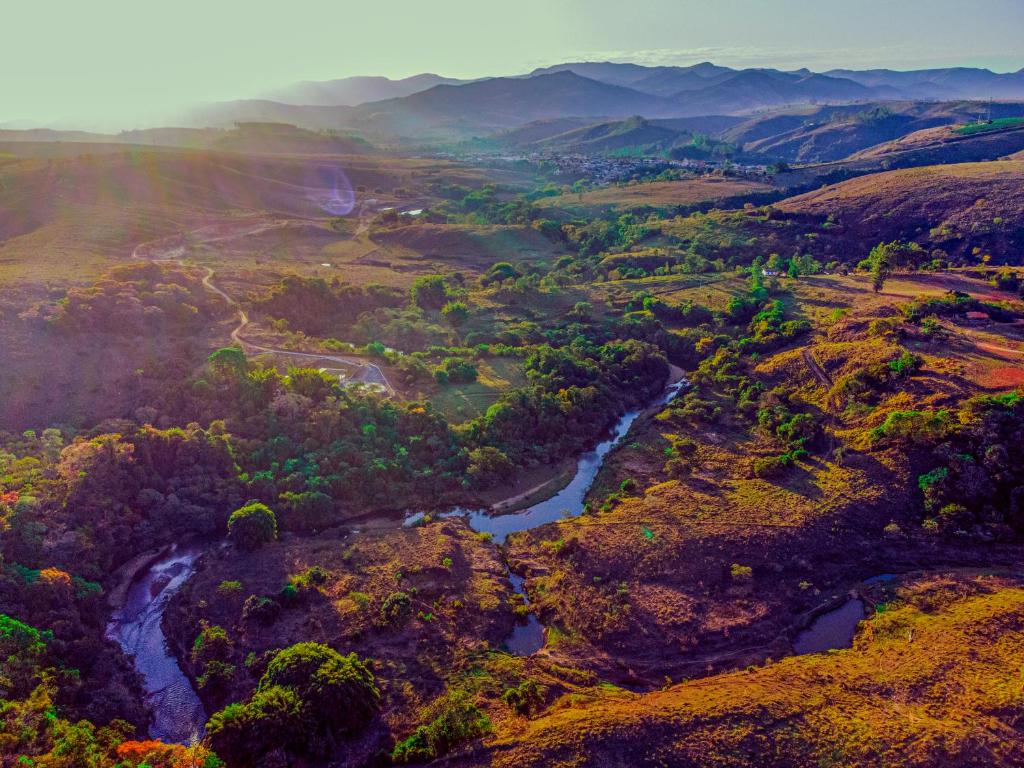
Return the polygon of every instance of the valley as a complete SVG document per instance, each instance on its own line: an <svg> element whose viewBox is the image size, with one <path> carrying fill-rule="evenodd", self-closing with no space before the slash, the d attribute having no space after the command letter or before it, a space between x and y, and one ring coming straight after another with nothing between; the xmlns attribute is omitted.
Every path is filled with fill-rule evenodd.
<svg viewBox="0 0 1024 768"><path fill-rule="evenodd" d="M1024 92L1020 73L979 70L826 70L568 62L509 77L361 77L262 87L259 98L197 105L179 125L100 131L4 127L0 138L0 764L55 768L367 768L383 766L1013 766L1023 761L1024 473L1014 455L1024 436Z"/></svg>

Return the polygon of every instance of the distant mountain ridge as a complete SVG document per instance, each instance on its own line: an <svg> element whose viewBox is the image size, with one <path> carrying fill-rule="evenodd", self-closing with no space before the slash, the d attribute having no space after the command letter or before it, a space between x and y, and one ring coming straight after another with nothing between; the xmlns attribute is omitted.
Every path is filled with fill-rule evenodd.
<svg viewBox="0 0 1024 768"><path fill-rule="evenodd" d="M904 71L881 69L860 71L838 69L823 73L828 76L846 78L871 88L887 87L907 92L919 98L937 98L941 99L964 98L1024 99L1024 69L1011 73L995 73L986 69L955 67L953 68Z"/></svg>
<svg viewBox="0 0 1024 768"><path fill-rule="evenodd" d="M271 98L207 104L188 115L184 123L193 127L228 126L235 122L264 121L288 122L309 129L341 128L362 131L373 137L429 142L501 133L535 121L574 118L621 119L636 115L649 119L726 115L750 115L759 111L806 105L843 105L889 101L932 101L938 99L1024 99L1024 72L1001 74L982 69L956 68L911 71L838 69L818 74L805 68L789 72L768 68L733 69L705 62L690 66L654 66L609 62L570 62L537 69L523 76L489 78L467 81L427 73L395 81L381 77L358 77L320 82L303 82L267 95Z"/></svg>
<svg viewBox="0 0 1024 768"><path fill-rule="evenodd" d="M355 106L365 103L407 96L443 84L460 84L468 81L443 77L429 72L402 79L394 80L380 76L357 76L325 81L303 81L264 94L262 99L289 105L302 106Z"/></svg>

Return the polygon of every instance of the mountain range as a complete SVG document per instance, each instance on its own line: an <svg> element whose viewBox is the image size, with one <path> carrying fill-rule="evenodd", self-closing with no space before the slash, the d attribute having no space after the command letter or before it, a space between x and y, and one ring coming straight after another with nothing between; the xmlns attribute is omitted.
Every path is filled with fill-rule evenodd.
<svg viewBox="0 0 1024 768"><path fill-rule="evenodd" d="M957 68L910 71L877 70L785 71L763 68L738 70L706 62L691 66L645 66L627 63L577 62L537 69L524 76L458 80L427 73L395 81L381 77L358 77L318 82L304 82L265 94L265 98L205 104L191 111L182 122L195 127L226 126L236 122L266 121L287 122L309 129L340 128L359 131L378 139L428 142L494 134L536 121L569 118L623 118L639 114L648 119L724 115L744 115L791 106L967 99L1024 100L1024 71L1002 74L983 69Z"/></svg>

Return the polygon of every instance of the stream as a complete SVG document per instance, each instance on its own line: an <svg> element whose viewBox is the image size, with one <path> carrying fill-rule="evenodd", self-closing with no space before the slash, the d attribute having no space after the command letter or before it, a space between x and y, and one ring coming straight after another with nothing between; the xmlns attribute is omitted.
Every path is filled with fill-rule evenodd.
<svg viewBox="0 0 1024 768"><path fill-rule="evenodd" d="M107 628L107 637L115 641L132 660L135 668L142 678L147 702L153 714L149 737L169 742L186 743L203 734L206 714L197 694L168 647L161 623L167 604L194 572L201 549L175 546L134 576L121 606L112 616ZM457 509L443 514L447 516L466 516L473 531L491 533L498 544L503 543L509 533L533 528L566 516L576 516L582 514L584 499L608 452L623 439L636 419L649 410L667 404L683 387L685 379L667 386L660 395L645 408L629 411L618 420L611 436L578 459L576 472L569 484L554 496L517 513L490 515L486 511ZM532 611L516 625L505 643L510 652L523 656L533 655L545 644L545 629ZM509 571L507 575L515 592L523 597L524 605L531 603L524 587L524 578ZM405 525L414 524L424 516L420 513L406 518Z"/></svg>
<svg viewBox="0 0 1024 768"><path fill-rule="evenodd" d="M166 605L195 571L195 564L202 551L197 548L179 548L176 544L164 555L137 574L128 589L124 603L113 615L107 627L107 637L117 642L126 654L131 657L135 668L142 678L147 703L154 716L148 736L167 742L187 743L193 738L202 736L207 715L190 681L181 669L169 648L161 624Z"/></svg>
<svg viewBox="0 0 1024 768"><path fill-rule="evenodd" d="M188 677L183 672L169 649L161 624L166 605L194 572L201 549L176 545L134 576L121 607L113 613L107 628L107 637L117 642L132 661L141 678L153 719L149 732L151 738L183 744L203 735L206 713ZM452 509L441 516L464 516L474 531L490 533L497 544L503 544L511 533L529 530L565 517L580 516L584 510L584 499L609 452L625 438L636 419L669 403L686 384L685 378L670 384L648 406L627 412L618 420L610 437L579 457L575 474L569 483L553 496L518 512L491 514L486 510ZM864 603L855 596L841 606L817 617L797 638L793 646L797 654L822 652L835 648L850 647L858 623L864 618ZM546 630L532 610L516 624L504 644L512 654L528 657L544 647ZM522 596L525 606L531 605L522 576L506 570L514 592ZM423 512L405 517L404 525L413 525L423 519ZM888 573L876 579L893 578Z"/></svg>
<svg viewBox="0 0 1024 768"><path fill-rule="evenodd" d="M645 413L659 409L670 402L686 384L685 377L668 384L659 396L645 406L625 413L617 422L610 437L579 457L575 473L569 483L555 495L521 511L494 515L487 510L456 509L444 514L448 516L465 516L473 531L491 534L493 541L499 545L504 543L510 534L535 528L563 518L580 516L584 510L584 500L608 453L625 438L634 422ZM540 650L545 642L545 630L536 615L531 610L522 622L517 623L504 645L515 655L528 656ZM524 578L508 571L507 575L515 592L523 596L525 605L529 605L529 599L524 587ZM407 524L423 518L421 513L406 519Z"/></svg>
<svg viewBox="0 0 1024 768"><path fill-rule="evenodd" d="M684 378L669 384L657 398L644 407L626 412L615 425L612 436L578 458L576 471L571 481L555 495L524 510L517 512L494 515L485 510L456 510L452 514L466 516L473 531L490 533L497 544L503 544L509 534L535 528L562 518L579 516L583 511L585 498L608 453L626 436L634 422L647 411L660 408L670 402L687 382Z"/></svg>
<svg viewBox="0 0 1024 768"><path fill-rule="evenodd" d="M810 626L799 634L793 643L794 652L798 655L826 652L835 649L850 648L858 625L865 617L865 604L860 598L852 597L839 607L819 615Z"/></svg>

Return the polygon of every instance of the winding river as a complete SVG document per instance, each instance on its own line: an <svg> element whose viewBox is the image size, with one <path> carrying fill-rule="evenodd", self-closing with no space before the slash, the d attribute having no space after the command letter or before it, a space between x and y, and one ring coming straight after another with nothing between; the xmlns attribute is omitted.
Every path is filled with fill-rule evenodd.
<svg viewBox="0 0 1024 768"><path fill-rule="evenodd" d="M585 498L610 451L623 440L636 420L644 414L660 409L674 398L687 382L679 370L679 380L669 382L660 395L644 407L629 411L618 420L610 437L579 457L575 474L567 485L553 496L518 512L495 515L488 510L475 510L457 509L445 514L449 516L465 516L471 528L475 531L490 534L497 544L503 544L510 534L535 528L566 517L575 517L583 514ZM540 650L545 642L545 630L536 615L531 610L522 622L517 623L504 645L515 655L528 656ZM529 598L524 586L524 578L509 571L507 575L515 592L523 596L525 605L529 605Z"/></svg>
<svg viewBox="0 0 1024 768"><path fill-rule="evenodd" d="M202 734L207 715L191 683L169 649L161 624L167 604L194 572L201 549L175 546L134 575L121 606L114 613L107 627L107 636L118 643L133 662L142 679L147 701L153 714L150 737L170 742L185 743ZM578 459L576 472L569 484L555 495L520 512L492 516L485 510L456 509L444 514L466 516L474 531L491 533L499 545L512 532L528 530L566 516L577 516L583 512L584 499L607 455L626 435L633 424L642 414L667 404L686 383L681 379L670 384L645 408L629 411L618 420L611 436ZM544 646L545 631L536 615L530 611L515 627L505 643L511 653L526 656L534 654ZM523 596L524 604L530 605L522 577L509 571L507 575L515 592ZM406 525L422 518L422 513L405 519Z"/></svg>
<svg viewBox="0 0 1024 768"><path fill-rule="evenodd" d="M142 678L147 702L153 715L150 737L169 742L185 743L203 734L206 714L196 692L169 649L161 624L168 603L194 572L201 549L175 546L133 576L124 598L108 624L107 636L121 646ZM562 490L546 500L515 513L495 514L488 510L455 509L445 514L465 516L472 530L490 533L497 544L503 544L510 533L532 529L563 517L583 514L585 497L609 452L623 439L639 416L668 404L686 383L678 370L679 380L669 382L660 395L645 407L629 411L618 420L610 437L579 457L574 477ZM215 272L207 267L203 283L207 289L223 297L237 312L239 322L230 337L244 349L352 363L352 360L257 346L240 337L250 320L235 299L211 282ZM545 645L544 627L531 611L515 627L505 645L516 655L532 655ZM172 239L137 245L131 257L180 263L185 251L183 238ZM206 233L198 242L214 242L260 232L269 224L255 228L247 227L239 231ZM369 363L361 365L373 375L367 377L391 392L391 386L377 366ZM507 571L514 591L529 605L523 577ZM405 519L407 525L422 517L422 513Z"/></svg>
<svg viewBox="0 0 1024 768"><path fill-rule="evenodd" d="M194 572L201 549L174 546L136 573L118 610L112 615L106 635L122 647L143 679L146 699L154 716L149 736L169 742L186 743L202 734L207 715L200 700L169 648L160 623L167 605ZM580 516L584 510L584 499L609 452L624 439L637 419L668 404L687 383L682 379L670 383L647 407L626 412L618 421L610 437L579 457L574 477L563 489L551 497L516 513L494 514L486 510L453 509L442 516L463 516L474 531L490 533L497 544L503 544L511 533L529 530L565 517ZM846 603L821 615L797 637L793 647L797 654L821 652L849 646L858 622L864 618L864 603L853 596ZM531 610L515 626L504 644L511 653L526 657L544 648L545 628ZM506 574L515 593L521 595L526 606L530 604L523 577L508 570ZM423 518L422 512L406 517L404 525L414 524ZM888 573L877 580L892 578Z"/></svg>
<svg viewBox="0 0 1024 768"><path fill-rule="evenodd" d="M117 642L128 656L132 658L135 669L140 674L153 720L149 732L151 738L174 743L187 743L194 738L202 736L207 717L202 703L168 646L161 624L163 615L169 601L195 571L195 564L201 553L201 549L175 546L135 576L127 590L123 604L112 616L107 628L107 637Z"/></svg>
<svg viewBox="0 0 1024 768"><path fill-rule="evenodd" d="M503 544L509 534L529 530L565 517L575 517L583 513L585 498L608 453L626 436L635 421L644 413L661 408L673 399L687 382L681 378L666 387L661 394L645 407L627 412L616 423L612 436L578 458L576 471L571 481L555 495L520 512L495 515L487 510L456 510L454 514L465 515L473 531L490 533L497 544Z"/></svg>

